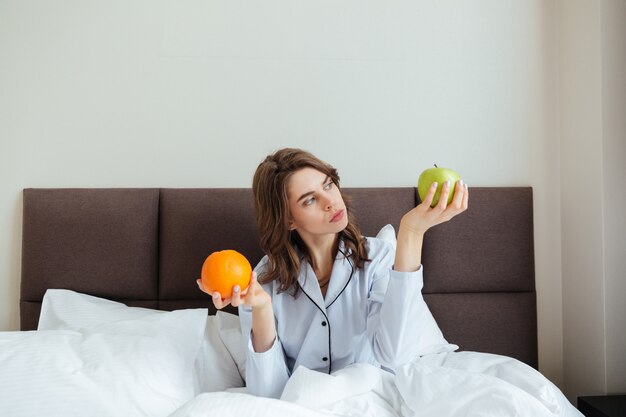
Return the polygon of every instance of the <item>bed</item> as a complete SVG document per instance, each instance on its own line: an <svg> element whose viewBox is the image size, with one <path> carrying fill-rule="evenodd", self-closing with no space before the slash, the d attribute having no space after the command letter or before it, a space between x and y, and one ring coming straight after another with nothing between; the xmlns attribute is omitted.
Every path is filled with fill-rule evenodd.
<svg viewBox="0 0 626 417"><path fill-rule="evenodd" d="M256 415L377 415L410 416L512 415L553 416L580 415L554 386L537 371L537 322L534 265L532 188L526 187L471 188L470 208L464 214L427 232L423 247L424 298L447 344L455 347L421 355L394 374L358 363L328 376L301 368L294 372L280 400L253 397L245 392L245 358L235 309L216 312L210 300L195 284L204 259L215 250L234 249L244 254L254 266L262 257L255 225L251 189L174 189L170 188L96 189L25 189L23 195L23 231L20 332L5 332L0 339L0 387L11 386L0 393L0 415L33 415L39 411L48 415L148 415L153 416ZM363 234L377 236L386 224L397 228L401 216L420 201L415 188L346 188ZM36 392L38 403L28 399ZM50 385L62 386L49 392ZM18 352L10 357L11 346Z"/></svg>

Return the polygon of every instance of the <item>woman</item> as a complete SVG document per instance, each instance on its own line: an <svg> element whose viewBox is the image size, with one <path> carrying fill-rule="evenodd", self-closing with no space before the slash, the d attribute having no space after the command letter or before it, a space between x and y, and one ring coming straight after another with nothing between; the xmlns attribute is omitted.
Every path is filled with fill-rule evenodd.
<svg viewBox="0 0 626 417"><path fill-rule="evenodd" d="M444 184L437 207L430 207L438 184L433 184L423 202L401 218L395 254L391 245L379 239L362 237L339 185L339 176L335 169L306 151L287 148L270 155L258 166L253 179L253 193L262 249L266 254L253 271L250 286L243 292L235 285L232 298L222 299L219 293L211 294L218 310L229 304L238 306L242 329L247 345L246 377L248 392L257 395L278 398L291 374L298 366L329 373L354 363L368 363L391 370L415 356L413 348L420 336L418 321L426 307L421 292L423 284L421 252L424 233L432 227L450 219L467 209L469 195L467 186L458 181L451 205L445 205L452 184Z"/></svg>

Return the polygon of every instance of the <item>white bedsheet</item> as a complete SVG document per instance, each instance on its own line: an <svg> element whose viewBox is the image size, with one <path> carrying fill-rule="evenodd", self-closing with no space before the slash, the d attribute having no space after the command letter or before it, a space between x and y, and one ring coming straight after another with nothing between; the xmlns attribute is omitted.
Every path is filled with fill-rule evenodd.
<svg viewBox="0 0 626 417"><path fill-rule="evenodd" d="M355 364L330 375L323 374L300 367L294 372L287 385L280 400L261 398L238 392L222 392L201 394L173 413L170 417L198 417L224 415L317 417L324 416L431 417L504 417L508 416L525 417L583 417L568 401L559 389L537 371L514 359L503 356L472 352L450 352L430 355L418 358L398 369L395 376L367 364Z"/></svg>

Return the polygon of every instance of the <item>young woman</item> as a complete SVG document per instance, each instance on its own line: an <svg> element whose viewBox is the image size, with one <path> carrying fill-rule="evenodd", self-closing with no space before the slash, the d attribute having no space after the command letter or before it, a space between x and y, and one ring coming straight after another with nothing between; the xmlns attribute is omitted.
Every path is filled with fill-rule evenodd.
<svg viewBox="0 0 626 417"><path fill-rule="evenodd" d="M229 304L238 306L242 329L247 345L246 379L248 392L257 395L278 398L291 374L300 365L323 372L329 373L354 363L368 363L391 370L414 357L414 347L420 336L419 320L426 307L421 292L423 285L421 254L424 233L433 226L449 220L467 209L469 195L467 186L459 180L451 205L445 205L452 185L444 183L439 203L434 208L430 207L437 185L433 184L423 202L402 217L397 237L397 248L395 252L390 244L381 240L362 236L339 186L339 176L335 169L306 151L295 149L282 149L270 155L258 166L253 179L253 193L262 249L267 254L255 268L248 289L243 292L235 286L232 298L222 299L219 293L212 294L215 306L220 309Z"/></svg>

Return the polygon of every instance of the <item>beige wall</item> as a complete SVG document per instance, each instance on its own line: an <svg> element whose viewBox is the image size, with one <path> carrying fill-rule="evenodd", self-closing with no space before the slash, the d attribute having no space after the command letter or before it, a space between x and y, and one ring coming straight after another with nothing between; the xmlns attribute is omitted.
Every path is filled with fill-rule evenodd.
<svg viewBox="0 0 626 417"><path fill-rule="evenodd" d="M626 189L624 185L626 177L626 2L622 0L609 0L603 2L602 14L603 22L603 54L602 58L603 72L603 135L604 139L603 154L604 161L603 168L605 199L604 209L605 251L605 288L606 298L607 392L612 393L626 393L626 304L624 300L626 295Z"/></svg>
<svg viewBox="0 0 626 417"><path fill-rule="evenodd" d="M580 395L595 395L626 392L626 338L625 334L626 304L622 301L626 293L626 228L624 210L626 203L626 123L626 2L613 0L599 2L569 1L561 2L559 22L560 77L561 197L563 296L563 322L564 384L571 400Z"/></svg>
<svg viewBox="0 0 626 417"><path fill-rule="evenodd" d="M561 56L560 108L561 112L561 170L563 306L564 375L568 391L578 393L605 386L605 330L602 324L604 320L604 283L602 274L603 252L602 246L603 232L602 133L601 39L600 32L601 24L599 3L593 2L566 2L569 6L561 8L559 49Z"/></svg>
<svg viewBox="0 0 626 417"><path fill-rule="evenodd" d="M569 70L558 47L579 40L559 25L570 7L567 2L528 0L449 2L363 0L302 2L282 0L240 3L226 0L166 2L127 0L64 2L4 0L0 4L0 330L17 329L20 267L21 190L26 187L248 187L255 166L267 152L282 146L303 146L337 166L346 186L412 186L422 169L434 163L458 169L470 186L530 185L534 188L540 370L561 387L564 381L564 336L568 346L588 340L591 336L564 325L563 307L569 324L577 315L569 307L578 294L587 294L587 281L570 272L570 238L582 242L620 239L602 235L600 218L619 219L619 213L598 211L592 202L586 203L596 216L587 225L589 235L569 234L579 212L569 213L568 204L581 203L581 186L593 189L604 169L615 171L624 165L618 154L589 146L589 176L573 182L578 174L575 154L558 137L573 127L559 121L564 95L579 96L574 78L568 87ZM615 66L593 48L582 58L593 61L588 75L592 118L584 128L595 135L600 124L612 125L612 146L619 148L624 130L616 117L604 122L598 102L620 100L602 92L595 75ZM598 369L599 357L574 359L575 352L567 351L568 377L576 388L579 369ZM597 285L592 285L589 329L602 328L603 300ZM616 326L622 314L617 299L608 302L607 327ZM619 253L599 253L591 246L590 274L603 264L602 256L624 259ZM623 265L613 261L612 278L624 273ZM606 287L619 290L619 278L608 279ZM605 358L618 362L621 346ZM616 160L605 167L603 151ZM594 26L594 46L601 26ZM588 110L575 108L571 117ZM606 39L617 36L607 28ZM605 333L591 333L601 341Z"/></svg>

